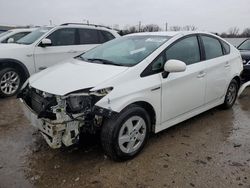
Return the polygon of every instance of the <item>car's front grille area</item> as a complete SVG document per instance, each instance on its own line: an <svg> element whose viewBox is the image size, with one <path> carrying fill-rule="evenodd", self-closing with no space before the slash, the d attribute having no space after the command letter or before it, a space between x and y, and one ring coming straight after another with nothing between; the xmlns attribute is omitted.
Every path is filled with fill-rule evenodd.
<svg viewBox="0 0 250 188"><path fill-rule="evenodd" d="M43 92L33 88L31 88L27 86L27 87L20 92L17 97L20 98L22 98L25 102L33 111L33 112L37 114L38 118L47 118L53 120L57 119L56 118L56 114L54 113L53 112L51 108L52 107L57 105L57 102L55 96L51 95L50 97L44 97Z"/></svg>
<svg viewBox="0 0 250 188"><path fill-rule="evenodd" d="M52 111L51 107L56 105L57 103L56 99L53 95L53 97L49 97L45 98L40 91L33 89L32 88L30 93L31 99L31 107L34 112L36 112L39 118L48 118L53 120L56 119L56 116Z"/></svg>

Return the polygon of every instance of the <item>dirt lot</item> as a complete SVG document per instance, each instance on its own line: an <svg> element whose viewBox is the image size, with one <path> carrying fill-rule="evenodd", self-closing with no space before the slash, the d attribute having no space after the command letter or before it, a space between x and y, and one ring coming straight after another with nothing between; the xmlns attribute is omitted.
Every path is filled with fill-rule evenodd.
<svg viewBox="0 0 250 188"><path fill-rule="evenodd" d="M98 137L91 137L87 136L81 145L65 149L56 150L50 149L37 131L30 126L29 122L25 119L16 99L0 99L0 188L19 187L133 187L239 187L250 187L250 88L248 88L237 102L233 109L225 111L216 108L202 114L152 137L143 152L135 159L127 162L119 163L111 161L103 154Z"/></svg>

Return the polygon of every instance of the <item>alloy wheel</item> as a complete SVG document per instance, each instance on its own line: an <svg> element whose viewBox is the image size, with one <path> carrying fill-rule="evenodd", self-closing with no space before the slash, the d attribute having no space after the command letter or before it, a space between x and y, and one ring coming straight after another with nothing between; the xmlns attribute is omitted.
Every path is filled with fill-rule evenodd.
<svg viewBox="0 0 250 188"><path fill-rule="evenodd" d="M11 95L15 93L18 89L20 84L20 77L17 72L13 71L9 71L5 73L4 73L2 77L1 76L0 84L0 88L2 92L3 93L7 95Z"/></svg>
<svg viewBox="0 0 250 188"><path fill-rule="evenodd" d="M143 118L142 118L138 116L132 116L123 124L119 132L118 141L120 149L125 153L129 154L134 152L140 148L146 137L146 124Z"/></svg>

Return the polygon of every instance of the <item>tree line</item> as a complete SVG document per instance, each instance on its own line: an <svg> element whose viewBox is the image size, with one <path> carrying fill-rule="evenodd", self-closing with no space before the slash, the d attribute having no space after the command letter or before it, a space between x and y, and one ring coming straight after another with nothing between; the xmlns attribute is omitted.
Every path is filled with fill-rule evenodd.
<svg viewBox="0 0 250 188"><path fill-rule="evenodd" d="M123 35L140 32L148 32L165 31L156 24L149 24L147 25L140 25L128 26L122 30L120 30L120 34ZM224 38L235 38L250 37L250 26L249 28L245 28L241 33L240 30L238 27L231 27L233 28L229 28L227 32L224 32L220 34L218 33L214 33ZM194 31L199 29L197 27L193 25L189 25L183 26L173 25L175 26L169 26L171 27L167 28L167 25L165 30L170 31Z"/></svg>

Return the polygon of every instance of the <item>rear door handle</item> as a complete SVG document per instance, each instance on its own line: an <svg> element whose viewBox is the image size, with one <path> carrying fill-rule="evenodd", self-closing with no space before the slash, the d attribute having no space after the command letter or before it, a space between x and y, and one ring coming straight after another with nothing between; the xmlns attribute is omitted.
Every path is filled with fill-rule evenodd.
<svg viewBox="0 0 250 188"><path fill-rule="evenodd" d="M229 67L230 65L229 61L228 63L227 61L225 64L225 67Z"/></svg>
<svg viewBox="0 0 250 188"><path fill-rule="evenodd" d="M45 66L43 67L39 67L39 69L40 71L46 69L48 67Z"/></svg>
<svg viewBox="0 0 250 188"><path fill-rule="evenodd" d="M77 53L77 51L73 50L71 50L66 53Z"/></svg>
<svg viewBox="0 0 250 188"><path fill-rule="evenodd" d="M198 78L202 78L207 74L203 71L200 71L197 77Z"/></svg>

